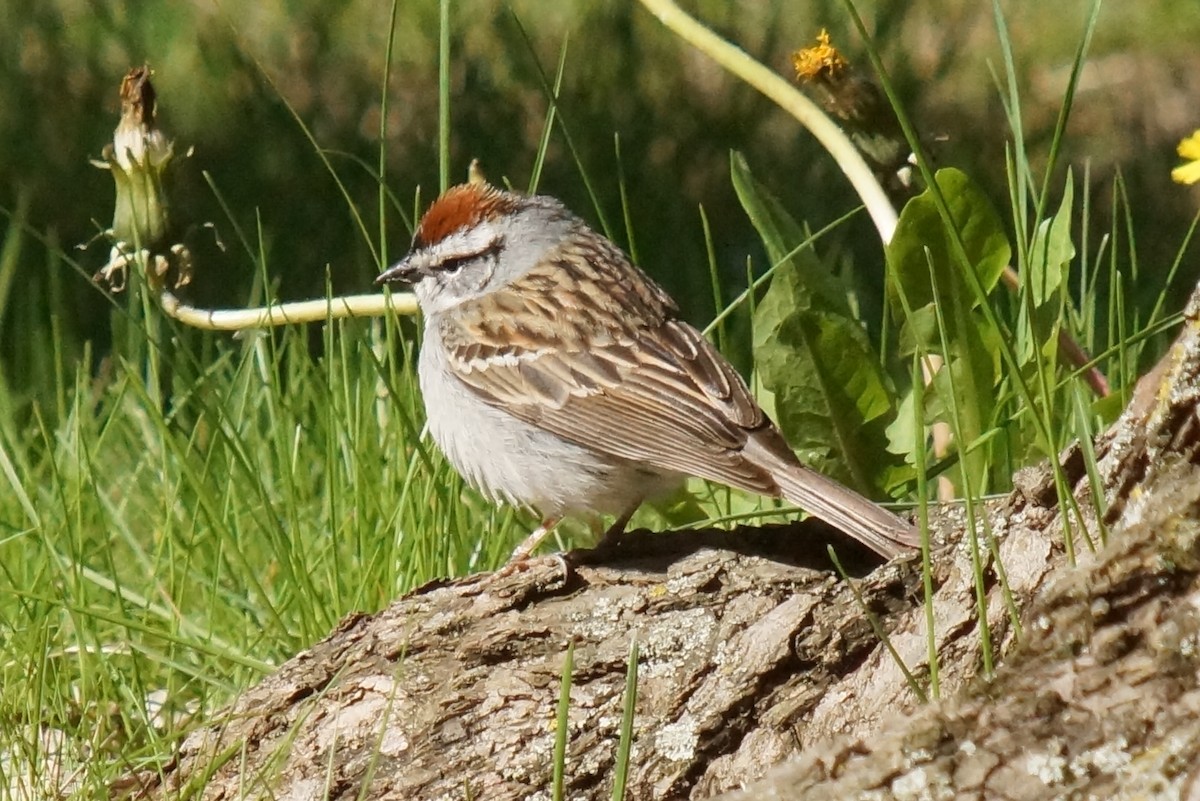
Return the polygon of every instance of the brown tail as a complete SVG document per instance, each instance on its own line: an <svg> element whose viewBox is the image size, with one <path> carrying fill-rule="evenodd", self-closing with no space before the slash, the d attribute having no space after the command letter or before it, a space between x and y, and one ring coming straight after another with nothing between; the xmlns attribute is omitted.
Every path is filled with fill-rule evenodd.
<svg viewBox="0 0 1200 801"><path fill-rule="evenodd" d="M891 558L920 545L919 533L915 527L873 502L833 480L798 464L785 465L773 475L785 499L844 532L886 558Z"/></svg>
<svg viewBox="0 0 1200 801"><path fill-rule="evenodd" d="M775 427L764 427L749 438L742 453L750 461L768 472L784 498L847 534L886 558L891 558L909 552L921 544L919 532L913 525L836 481L803 466Z"/></svg>

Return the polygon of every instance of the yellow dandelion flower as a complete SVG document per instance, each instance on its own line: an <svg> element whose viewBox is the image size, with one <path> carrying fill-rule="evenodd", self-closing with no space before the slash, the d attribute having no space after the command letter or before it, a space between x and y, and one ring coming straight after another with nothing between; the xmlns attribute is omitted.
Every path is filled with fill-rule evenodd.
<svg viewBox="0 0 1200 801"><path fill-rule="evenodd" d="M1177 149L1178 155L1189 162L1172 170L1171 177L1175 182L1183 184L1194 184L1200 181L1200 129L1197 129L1191 136L1181 141Z"/></svg>
<svg viewBox="0 0 1200 801"><path fill-rule="evenodd" d="M798 81L812 81L823 77L827 78L834 77L847 66L847 62L830 42L830 37L827 31L823 29L818 36L816 45L796 51L792 58Z"/></svg>

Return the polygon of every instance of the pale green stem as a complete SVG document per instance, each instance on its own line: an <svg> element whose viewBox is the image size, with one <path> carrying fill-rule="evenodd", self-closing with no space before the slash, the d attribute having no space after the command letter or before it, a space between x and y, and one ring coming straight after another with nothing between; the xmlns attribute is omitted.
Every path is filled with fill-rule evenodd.
<svg viewBox="0 0 1200 801"><path fill-rule="evenodd" d="M658 18L668 29L715 61L729 72L755 88L790 114L804 127L808 129L833 158L846 176L861 199L885 244L890 241L897 225L897 214L881 185L851 140L819 107L783 78L734 45L721 38L683 11L671 0L640 0L643 6Z"/></svg>
<svg viewBox="0 0 1200 801"><path fill-rule="evenodd" d="M190 326L208 330L233 331L314 322L352 317L379 317L388 312L405 315L415 315L418 311L416 299L411 293L372 294L349 296L272 305L265 307L247 309L203 310L184 304L170 292L163 290L160 295L161 306L168 315Z"/></svg>

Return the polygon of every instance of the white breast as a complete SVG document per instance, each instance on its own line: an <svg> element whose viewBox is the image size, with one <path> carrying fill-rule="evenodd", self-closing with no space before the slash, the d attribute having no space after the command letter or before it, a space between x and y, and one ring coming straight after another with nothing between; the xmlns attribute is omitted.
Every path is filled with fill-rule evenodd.
<svg viewBox="0 0 1200 801"><path fill-rule="evenodd" d="M450 372L447 355L435 331L427 326L420 354L419 374L430 434L463 479L494 501L533 508L546 517L586 514L619 515L645 498L664 494L680 483L681 477L578 446L485 403Z"/></svg>

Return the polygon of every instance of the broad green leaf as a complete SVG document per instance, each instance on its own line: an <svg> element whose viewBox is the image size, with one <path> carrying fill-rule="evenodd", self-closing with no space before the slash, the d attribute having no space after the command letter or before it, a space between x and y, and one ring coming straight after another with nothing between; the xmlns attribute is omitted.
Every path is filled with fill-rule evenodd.
<svg viewBox="0 0 1200 801"><path fill-rule="evenodd" d="M762 240L772 266L780 264L786 260L801 270L794 284L795 301L802 309L812 306L839 313L848 317L852 316L845 286L814 256L812 249L808 247L797 250L808 238L805 231L774 196L754 178L743 155L733 150L731 154L731 174L733 186L743 207Z"/></svg>
<svg viewBox="0 0 1200 801"><path fill-rule="evenodd" d="M998 371L998 339L977 309L981 300L963 270L973 270L985 292L993 290L1010 258L1010 249L999 217L984 194L957 170L947 169L937 172L936 181L948 206L954 230L948 229L929 190L906 204L887 254L894 281L889 282L889 294L899 319L905 320L900 337L901 353L939 354L946 360L925 397L927 422L940 419L953 423L952 409L957 410L956 443L975 442L990 429L996 405L995 385ZM966 469L981 482L988 476L987 444L966 456ZM959 236L970 265L954 255L953 238ZM906 315L900 291L911 312Z"/></svg>
<svg viewBox="0 0 1200 801"><path fill-rule="evenodd" d="M908 201L902 212L896 231L886 251L894 280L889 283L889 294L897 319L904 319L903 308L896 293L898 283L910 308L916 311L932 302L934 294L930 270L931 264L942 295L968 301L974 307L980 300L969 292L962 265L953 254L951 235L944 224L930 189ZM1011 252L1000 218L986 196L959 170L942 168L934 177L948 205L955 228L962 240L966 254L985 291L991 292L1009 261Z"/></svg>
<svg viewBox="0 0 1200 801"><path fill-rule="evenodd" d="M903 464L894 464L883 477L883 485L889 490L889 494L896 496L895 490L915 483L917 459L916 455L917 449L928 449L928 429L925 424L925 410L918 412L915 408L915 394L911 386L902 396L893 419L885 428L884 435L887 442L886 448L889 453L903 459Z"/></svg>
<svg viewBox="0 0 1200 801"><path fill-rule="evenodd" d="M926 338L913 345L925 356L936 353L944 359L924 394L923 420L926 425L942 421L952 424L956 443L976 443L993 425L997 401L996 384L999 369L998 344L994 333L983 324L982 317L961 294L967 289L959 284L956 288L959 294L954 297L943 295L940 284L936 287L940 308L932 302L911 317L909 326L922 329ZM974 492L985 491L989 474L990 454L987 448L980 448L964 456L966 469L975 477ZM889 432L893 452L914 443L914 433L897 429ZM958 478L955 470L950 477Z"/></svg>
<svg viewBox="0 0 1200 801"><path fill-rule="evenodd" d="M1095 400L1091 405L1091 412L1098 417L1103 425L1108 425L1116 421L1124 409L1125 398L1121 392L1114 392L1106 397Z"/></svg>
<svg viewBox="0 0 1200 801"><path fill-rule="evenodd" d="M895 397L862 328L853 320L833 312L799 307L796 298L802 293L797 269L789 263L778 270L755 315L755 361L761 383L775 395L777 421L786 437L807 462L863 492L876 493L884 484L888 469L901 461L886 452L886 428L895 415Z"/></svg>
<svg viewBox="0 0 1200 801"><path fill-rule="evenodd" d="M889 481L908 479L893 469L904 463L886 451L886 428L895 414L895 397L863 328L853 316L844 286L804 243L807 234L772 195L755 180L742 156L731 154L731 175L740 201L757 230L776 271L769 288L756 310L754 320L754 351L758 381L774 400L775 416L785 436L809 464L868 494L893 485Z"/></svg>
<svg viewBox="0 0 1200 801"><path fill-rule="evenodd" d="M994 411L993 374L987 368L990 362L980 343L973 338L968 355L954 359L942 367L934 377L932 392L926 393L945 399L956 392L959 427L954 431L956 443L965 446L977 441L992 429L992 416ZM989 492L990 462L988 448L982 447L968 453L960 455L974 481L973 493Z"/></svg>
<svg viewBox="0 0 1200 801"><path fill-rule="evenodd" d="M966 288L959 284L957 298L949 302L943 310L942 319L947 328L944 351L947 364L934 376L933 391L927 395L942 399L948 414L950 407L949 399L953 393L958 416L954 439L963 446L976 441L991 428L996 405L995 385L998 373L998 346L995 333L984 325L982 315L971 309L965 296ZM974 492L985 492L990 489L987 484L990 474L988 449L980 449L962 456L965 466L975 480ZM939 286L939 298L945 303ZM946 420L953 424L953 420L947 415Z"/></svg>
<svg viewBox="0 0 1200 801"><path fill-rule="evenodd" d="M918 447L924 447L926 435L923 416L919 418L915 411L915 393L910 389L903 396L899 403L894 421L887 426L886 433L888 441L887 449L891 453L909 458Z"/></svg>
<svg viewBox="0 0 1200 801"><path fill-rule="evenodd" d="M1028 263L1023 266L1021 276L1025 291L1021 293L1022 305L1016 328L1018 358L1023 364L1031 362L1034 348L1040 348L1045 357L1046 367L1053 372L1057 359L1058 332L1064 318L1063 309L1066 298L1063 290L1075 252L1070 230L1073 202L1073 177L1068 173L1062 202L1056 214L1038 225L1028 256Z"/></svg>
<svg viewBox="0 0 1200 801"><path fill-rule="evenodd" d="M1023 279L1027 281L1036 307L1040 308L1055 295L1065 279L1076 252L1071 236L1071 223L1073 200L1073 179L1069 170L1062 202L1057 213L1049 219L1041 222L1036 232Z"/></svg>

